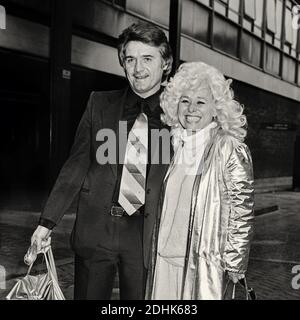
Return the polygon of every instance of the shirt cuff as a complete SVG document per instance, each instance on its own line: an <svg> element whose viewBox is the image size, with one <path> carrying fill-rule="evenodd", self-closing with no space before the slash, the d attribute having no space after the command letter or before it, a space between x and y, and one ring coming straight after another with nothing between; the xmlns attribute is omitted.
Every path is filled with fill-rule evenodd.
<svg viewBox="0 0 300 320"><path fill-rule="evenodd" d="M47 228L48 229L52 230L56 225L57 224L52 221L44 218L40 218L39 222L39 226L40 225Z"/></svg>

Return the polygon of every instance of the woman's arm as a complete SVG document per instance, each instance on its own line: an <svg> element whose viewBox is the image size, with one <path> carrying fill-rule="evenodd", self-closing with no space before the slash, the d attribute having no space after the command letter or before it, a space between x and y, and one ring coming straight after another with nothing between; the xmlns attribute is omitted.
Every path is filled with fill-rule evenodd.
<svg viewBox="0 0 300 320"><path fill-rule="evenodd" d="M229 192L230 212L228 227L227 240L225 250L225 256L226 270L231 273L244 274L247 270L251 240L253 232L254 212L253 168L251 155L248 147L244 144L240 144L234 148L229 159L226 164L226 184Z"/></svg>

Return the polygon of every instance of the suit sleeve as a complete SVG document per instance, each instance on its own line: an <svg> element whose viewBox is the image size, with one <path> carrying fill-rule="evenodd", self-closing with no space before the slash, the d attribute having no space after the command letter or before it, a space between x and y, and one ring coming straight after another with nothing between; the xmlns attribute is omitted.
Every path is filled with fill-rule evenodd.
<svg viewBox="0 0 300 320"><path fill-rule="evenodd" d="M92 91L87 106L77 129L73 145L70 152L70 155L61 170L54 186L51 192L41 216L39 224L50 229L52 229L61 219L78 193L80 189L89 168L90 164L91 132L93 97L94 93Z"/></svg>
<svg viewBox="0 0 300 320"><path fill-rule="evenodd" d="M227 182L227 187L229 192L230 210L229 220L227 234L227 240L225 250L225 258L226 270L243 274L245 273L247 269L251 242L253 232L254 212L253 208L254 204L253 173L252 161L249 149L245 144L239 144L233 151L226 165L226 173L228 177Z"/></svg>

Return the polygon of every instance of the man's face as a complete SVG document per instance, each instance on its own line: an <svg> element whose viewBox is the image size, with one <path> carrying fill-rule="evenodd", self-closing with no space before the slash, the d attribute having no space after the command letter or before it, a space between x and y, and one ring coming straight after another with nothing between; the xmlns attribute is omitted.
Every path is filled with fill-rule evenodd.
<svg viewBox="0 0 300 320"><path fill-rule="evenodd" d="M127 45L125 51L124 64L123 64L126 75L130 85L133 91L141 97L145 98L153 94L159 90L163 73L167 66L164 62L158 47L154 47L139 41L130 41Z"/></svg>
<svg viewBox="0 0 300 320"><path fill-rule="evenodd" d="M212 122L212 118L215 113L215 109L213 100L212 95L209 89L205 85L200 87L200 89L196 91L185 91L181 96L179 101L178 110L178 117L179 121L183 128L194 131L202 129Z"/></svg>

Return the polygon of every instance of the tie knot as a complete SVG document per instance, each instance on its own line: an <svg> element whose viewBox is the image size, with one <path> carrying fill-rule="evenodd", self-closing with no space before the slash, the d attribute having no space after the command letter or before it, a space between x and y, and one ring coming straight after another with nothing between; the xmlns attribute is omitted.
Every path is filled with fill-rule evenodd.
<svg viewBox="0 0 300 320"><path fill-rule="evenodd" d="M138 106L140 113L145 113L143 114L149 115L150 111L149 105L148 105L146 101L142 100L139 100L138 102Z"/></svg>

